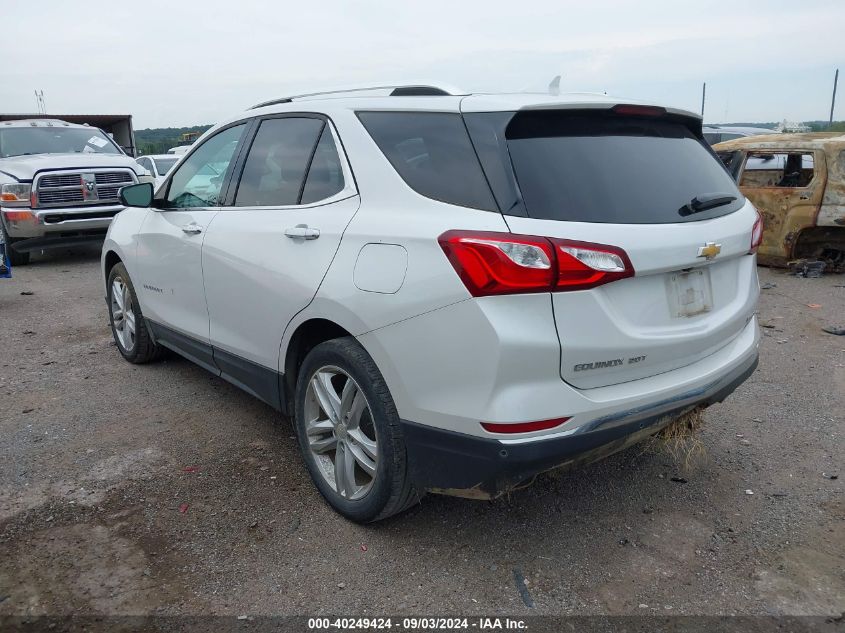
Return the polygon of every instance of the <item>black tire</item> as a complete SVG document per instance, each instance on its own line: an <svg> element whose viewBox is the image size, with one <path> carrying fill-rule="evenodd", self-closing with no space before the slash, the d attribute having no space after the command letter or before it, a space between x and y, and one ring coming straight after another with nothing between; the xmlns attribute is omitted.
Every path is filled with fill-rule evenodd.
<svg viewBox="0 0 845 633"><path fill-rule="evenodd" d="M155 344L149 332L140 307L134 287L123 263L117 263L109 273L107 289L107 302L112 333L117 349L126 360L135 364L143 364L159 358L163 352L163 348ZM125 285L132 308L135 326L134 339L130 345L125 345L123 339L116 328L115 320L113 294L115 290L115 284L118 280Z"/></svg>
<svg viewBox="0 0 845 633"><path fill-rule="evenodd" d="M0 230L2 230L5 242L7 255L12 266L20 266L29 264L30 260L30 252L19 252L12 248L13 240L9 236L1 219L0 222Z"/></svg>
<svg viewBox="0 0 845 633"><path fill-rule="evenodd" d="M400 512L419 501L420 496L411 482L405 447L398 414L386 383L372 358L353 337L345 337L324 342L313 348L305 358L299 369L295 393L295 425L304 461L315 484L323 496L338 513L355 522L366 523L384 519ZM328 367L339 368L351 377L365 397L371 414L366 416L379 450L375 473L369 491L361 499L348 499L338 493L322 473L311 450L305 427L305 408L309 382L319 369Z"/></svg>

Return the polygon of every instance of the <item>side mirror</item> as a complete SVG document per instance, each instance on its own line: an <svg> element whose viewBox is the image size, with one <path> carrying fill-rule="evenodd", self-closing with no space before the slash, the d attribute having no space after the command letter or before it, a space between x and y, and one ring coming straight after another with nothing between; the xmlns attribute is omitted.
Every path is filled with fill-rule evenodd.
<svg viewBox="0 0 845 633"><path fill-rule="evenodd" d="M122 205L129 207L150 207L152 203L154 190L152 183L147 182L126 186L121 188L119 192L119 198Z"/></svg>

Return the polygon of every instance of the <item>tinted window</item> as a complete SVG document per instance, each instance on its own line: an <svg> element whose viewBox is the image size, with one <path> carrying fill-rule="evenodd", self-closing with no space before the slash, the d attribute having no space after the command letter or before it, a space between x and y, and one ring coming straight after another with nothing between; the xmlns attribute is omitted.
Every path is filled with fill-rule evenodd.
<svg viewBox="0 0 845 633"><path fill-rule="evenodd" d="M359 112L358 116L369 133L395 169L407 184L420 195L455 205L490 210L498 210L468 136L460 114L423 112Z"/></svg>
<svg viewBox="0 0 845 633"><path fill-rule="evenodd" d="M220 203L221 188L239 140L245 128L245 123L226 129L209 138L187 158L173 175L168 190L165 206L169 208L182 208L216 206Z"/></svg>
<svg viewBox="0 0 845 633"><path fill-rule="evenodd" d="M279 118L262 121L251 147L241 176L235 200L235 206L282 206L298 204L306 172L324 123L321 119L311 118Z"/></svg>
<svg viewBox="0 0 845 633"><path fill-rule="evenodd" d="M507 145L528 216L542 219L610 223L667 223L702 220L727 214L740 208L744 201L735 184L715 155L682 123L670 120L619 116L608 114L571 114L563 112L536 111L515 114L506 131ZM737 198L729 204L690 214L688 206L694 198L707 194L726 194Z"/></svg>
<svg viewBox="0 0 845 633"><path fill-rule="evenodd" d="M146 158L139 158L135 160L139 164L145 169L149 171L151 170L151 167L150 160Z"/></svg>
<svg viewBox="0 0 845 633"><path fill-rule="evenodd" d="M341 191L344 187L344 179L341 164L332 133L327 124L323 130L311 163L301 198L301 205L319 201L330 197Z"/></svg>
<svg viewBox="0 0 845 633"><path fill-rule="evenodd" d="M477 113L463 116L473 144L499 208L512 215L526 215L516 185L505 137L505 129L513 116L513 112L493 112L491 113Z"/></svg>

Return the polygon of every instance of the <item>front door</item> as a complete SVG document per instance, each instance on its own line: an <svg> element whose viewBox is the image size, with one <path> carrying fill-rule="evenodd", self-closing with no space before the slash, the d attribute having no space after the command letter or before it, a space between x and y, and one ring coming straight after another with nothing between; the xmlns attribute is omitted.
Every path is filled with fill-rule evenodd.
<svg viewBox="0 0 845 633"><path fill-rule="evenodd" d="M229 188L229 201L213 219L205 237L202 260L215 361L225 377L276 405L273 379L278 369L280 341L288 322L312 300L338 248L343 232L358 208L359 201L347 163L343 160L332 124L320 116L298 115L262 119L243 163L241 175Z"/></svg>
<svg viewBox="0 0 845 633"><path fill-rule="evenodd" d="M210 367L210 354L203 354L202 347L208 347L209 322L202 277L201 250L206 230L219 210L219 196L240 139L246 126L241 124L223 130L207 140L190 155L174 173L164 188L165 194L148 213L142 226L138 240L137 259L140 283L136 289L141 295L146 317L152 321L154 332L158 331L163 343L177 346L199 363ZM183 350L179 344L184 336L191 349Z"/></svg>

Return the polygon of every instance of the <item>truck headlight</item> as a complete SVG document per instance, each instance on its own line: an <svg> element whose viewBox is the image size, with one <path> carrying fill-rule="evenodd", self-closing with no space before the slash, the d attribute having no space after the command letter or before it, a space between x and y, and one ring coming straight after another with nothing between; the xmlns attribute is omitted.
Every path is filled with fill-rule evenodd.
<svg viewBox="0 0 845 633"><path fill-rule="evenodd" d="M138 183L143 183L147 182L155 184L155 179L153 176L149 175L142 175L138 176Z"/></svg>
<svg viewBox="0 0 845 633"><path fill-rule="evenodd" d="M0 188L0 203L7 207L23 207L30 206L31 189L31 185L27 183L16 183L12 184L3 184Z"/></svg>

